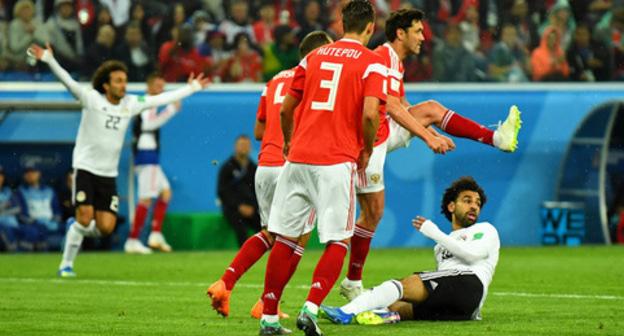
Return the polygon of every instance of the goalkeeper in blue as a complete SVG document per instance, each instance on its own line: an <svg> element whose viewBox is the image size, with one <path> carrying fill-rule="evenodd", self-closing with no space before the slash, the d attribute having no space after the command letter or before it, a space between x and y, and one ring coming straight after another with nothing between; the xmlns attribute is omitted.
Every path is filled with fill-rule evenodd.
<svg viewBox="0 0 624 336"><path fill-rule="evenodd" d="M321 315L338 324L348 324L354 322L362 324L377 324L395 322L397 313L401 320L481 320L480 312L486 297L488 287L492 280L499 257L500 242L496 228L488 222L477 222L482 207L486 202L486 194L472 177L462 177L451 184L444 194L441 206L442 212L452 225L452 231L449 235L441 231L435 223L418 215L412 222L413 226L424 235L437 243L434 248L438 271L415 273L401 280L389 280L363 293L347 304L339 308L323 306Z"/></svg>

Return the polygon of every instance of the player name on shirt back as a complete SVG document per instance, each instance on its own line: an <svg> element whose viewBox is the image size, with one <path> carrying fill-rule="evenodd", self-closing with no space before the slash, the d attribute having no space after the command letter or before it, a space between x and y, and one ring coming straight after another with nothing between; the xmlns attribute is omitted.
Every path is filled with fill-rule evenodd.
<svg viewBox="0 0 624 336"><path fill-rule="evenodd" d="M325 47L320 47L316 53L316 54L320 55L340 57L350 58L357 59L362 55L362 51L360 51L355 49L347 48Z"/></svg>

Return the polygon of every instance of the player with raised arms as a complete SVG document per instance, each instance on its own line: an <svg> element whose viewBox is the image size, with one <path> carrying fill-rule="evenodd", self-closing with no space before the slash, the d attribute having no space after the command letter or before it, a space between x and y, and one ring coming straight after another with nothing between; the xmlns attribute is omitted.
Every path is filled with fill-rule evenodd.
<svg viewBox="0 0 624 336"><path fill-rule="evenodd" d="M34 44L28 50L29 55L48 64L52 71L82 105L81 119L73 152L72 166L74 170L73 201L76 208L76 216L67 232L63 254L58 273L60 277L76 277L73 265L84 237L97 237L110 234L115 229L119 202L116 186L116 178L118 174L118 164L126 131L131 118L146 109L175 102L205 88L210 81L201 74L195 79L192 73L186 85L176 90L153 96L141 96L126 94L127 78L127 67L119 61L105 61L95 72L92 79L92 88L86 88L74 80L58 63L53 56L53 51L49 44L44 48Z"/></svg>

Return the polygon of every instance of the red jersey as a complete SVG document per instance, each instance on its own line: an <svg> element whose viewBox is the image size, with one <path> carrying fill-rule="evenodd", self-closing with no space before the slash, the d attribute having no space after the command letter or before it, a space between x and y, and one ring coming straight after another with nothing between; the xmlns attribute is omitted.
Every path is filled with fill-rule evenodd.
<svg viewBox="0 0 624 336"><path fill-rule="evenodd" d="M396 97L400 99L405 95L403 79L404 69L403 64L398 55L389 43L385 43L374 50L374 52L383 58L385 66L388 68L388 90L387 94ZM379 110L380 116L380 125L376 137L375 146L380 144L387 140L389 136L389 122L388 117L386 114L386 106L382 105Z"/></svg>
<svg viewBox="0 0 624 336"><path fill-rule="evenodd" d="M257 115L257 120L265 123L265 128L258 160L258 166L282 166L285 161L283 153L283 134L281 128L280 113L280 109L292 81L294 74L294 69L281 71L267 83L263 91L258 108Z"/></svg>
<svg viewBox="0 0 624 336"><path fill-rule="evenodd" d="M321 165L330 165L347 162L356 162L363 145L362 118L364 98L368 96L378 98L384 103L386 99L386 88L387 70L382 58L355 40L343 39L331 44L320 47L305 57L295 69L295 75L288 94L301 100L294 117L294 130L291 142L288 160L292 162Z"/></svg>

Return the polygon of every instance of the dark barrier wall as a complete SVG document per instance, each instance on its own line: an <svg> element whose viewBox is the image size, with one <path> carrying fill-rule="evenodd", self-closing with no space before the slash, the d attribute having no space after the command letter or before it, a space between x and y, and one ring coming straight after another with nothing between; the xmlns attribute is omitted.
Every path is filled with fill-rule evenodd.
<svg viewBox="0 0 624 336"><path fill-rule="evenodd" d="M389 154L386 166L386 208L384 217L373 242L376 247L425 245L430 243L411 228L410 220L418 214L431 218L447 231L450 226L440 213L440 199L445 187L454 179L463 175L473 175L489 195L480 220L491 222L498 227L503 244L522 245L540 244L540 206L543 201L553 199L562 158L576 127L592 107L605 101L620 98L624 90L622 86L543 86L509 87L476 85L472 86L413 86L408 88L408 100L413 103L428 99L436 99L453 110L487 125L492 125L505 118L510 104L517 104L523 112L524 121L519 140L519 150L511 155L482 144L456 138L457 150L445 155L433 155L419 140L414 139L410 147ZM215 194L218 167L232 152L234 139L240 134L252 135L255 116L261 85L235 91L230 87L213 88L185 100L181 112L162 130L163 166L170 179L175 194L169 211L176 212L202 212L219 210ZM0 125L0 142L73 142L79 121L78 113L31 113L10 113ZM46 87L46 91L11 87L2 83L0 99L68 100L71 96L59 87ZM127 141L120 169L119 189L123 196L127 196L129 145ZM11 158L10 152L0 154L0 163ZM259 143L254 143L254 157L259 149Z"/></svg>

